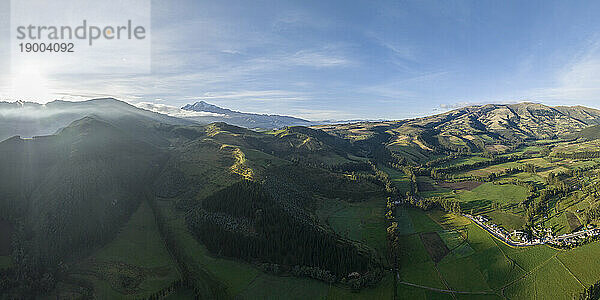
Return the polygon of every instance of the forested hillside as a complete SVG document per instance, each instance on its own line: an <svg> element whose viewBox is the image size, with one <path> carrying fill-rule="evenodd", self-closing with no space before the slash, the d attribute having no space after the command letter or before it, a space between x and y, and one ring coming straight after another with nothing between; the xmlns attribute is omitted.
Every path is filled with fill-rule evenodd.
<svg viewBox="0 0 600 300"><path fill-rule="evenodd" d="M1 218L11 221L17 229L13 252L16 273L23 279L13 283L20 291L37 290L47 293L53 286L58 266L64 263L67 259L83 255L89 250L111 239L143 199L144 189L157 170L164 156L157 148L134 139L124 132L105 122L92 118L85 118L75 122L56 135L24 140L16 137L0 143L0 172L3 179L1 185Z"/></svg>
<svg viewBox="0 0 600 300"><path fill-rule="evenodd" d="M132 296L166 292L185 287L202 297L234 297L234 292L217 288L210 273L188 256L190 238L207 249L211 256L243 261L266 274L292 276L337 284L358 290L375 284L383 278L384 258L368 245L343 237L317 217L317 210L330 201L356 203L385 197L385 185L374 173L374 167L360 150L347 141L313 129L296 127L270 133L260 133L222 123L203 126L165 123L142 112L105 117L93 114L75 121L53 135L26 139L14 137L0 143L0 172L3 179L0 185L0 218L9 222L14 228L10 259L12 267L2 270L2 291L13 296L52 294L63 297L69 294L90 295L101 293L99 282L104 282L120 293L128 293ZM143 287L149 276L162 276L156 269L142 271L140 263L125 257L99 261L104 248L117 243L119 231L127 229L133 212L141 216L142 203L149 204L166 247L177 266L180 276L157 286L154 292ZM113 272L110 268L118 268L126 283L106 277ZM183 224L192 235L183 237L174 224ZM352 272L360 275L348 278Z"/></svg>

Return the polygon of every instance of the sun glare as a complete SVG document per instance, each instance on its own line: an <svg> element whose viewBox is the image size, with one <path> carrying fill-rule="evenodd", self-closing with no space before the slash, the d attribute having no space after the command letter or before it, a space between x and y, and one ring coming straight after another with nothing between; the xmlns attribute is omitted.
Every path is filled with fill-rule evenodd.
<svg viewBox="0 0 600 300"><path fill-rule="evenodd" d="M13 72L10 81L10 97L14 99L43 103L53 100L54 94L47 76L44 71L32 64Z"/></svg>

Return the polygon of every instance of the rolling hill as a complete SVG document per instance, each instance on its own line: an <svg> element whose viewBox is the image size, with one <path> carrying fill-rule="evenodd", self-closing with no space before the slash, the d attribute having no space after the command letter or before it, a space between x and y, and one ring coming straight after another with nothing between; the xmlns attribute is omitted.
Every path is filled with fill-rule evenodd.
<svg viewBox="0 0 600 300"><path fill-rule="evenodd" d="M105 98L78 102L54 101L44 104L16 101L18 102L0 102L0 141L13 136L30 137L54 134L60 129L65 127L74 121L87 116L97 116L103 119L119 122L124 128L128 119L135 119L144 123L187 124L193 124L194 122L140 109L124 102L111 98ZM137 129L144 129L140 125Z"/></svg>
<svg viewBox="0 0 600 300"><path fill-rule="evenodd" d="M13 137L0 142L0 177L5 178L0 185L0 219L7 220L18 229L13 250L15 268L10 271L27 276L27 280L1 281L4 292L15 296L53 293L58 297L73 293L81 296L98 293L97 279L113 285L113 289L133 294L143 291L142 282L147 282L131 259L98 265L93 257L95 250L112 242L131 216L147 204L151 207L161 234L180 271L180 278L201 297L234 297L235 293L219 287L207 270L186 256L190 241L202 245L214 256L240 260L257 268L277 269L286 274L337 283L354 271L366 275L351 283L358 288L375 284L383 277L381 255L363 243L342 237L316 216L317 210L331 201L360 202L384 196L383 188L375 177L352 178L339 170L358 165L371 172L366 161L349 142L314 129L294 127L266 134L223 123L197 125L141 110L111 99L80 103L53 103L51 116L43 120L57 125L85 112L81 107L108 108L105 113L94 111L50 135L27 138ZM116 266L121 267L120 276L128 276L128 286L101 276ZM191 233L184 238L172 231L167 214ZM153 293L163 293L158 286ZM34 105L35 111L44 109Z"/></svg>
<svg viewBox="0 0 600 300"><path fill-rule="evenodd" d="M573 135L574 138L581 138L587 140L593 140L600 139L600 127L599 125L595 125L584 129L574 134Z"/></svg>
<svg viewBox="0 0 600 300"><path fill-rule="evenodd" d="M478 151L485 150L493 152L504 151L519 145L524 141L538 139L552 139L566 136L591 126L600 124L600 110L578 106L572 107L552 107L534 103L520 103L503 105L493 104L466 107L450 111L442 114L409 120L316 126L318 128L342 138L358 141L372 138L377 135L384 135L388 148L401 153L408 151L419 153L452 151Z"/></svg>
<svg viewBox="0 0 600 300"><path fill-rule="evenodd" d="M550 107L530 103L468 107L433 116L409 120L304 127L295 125L262 133L223 122L204 124L153 113L113 99L97 99L80 103L52 102L45 106L27 103L4 103L2 122L15 119L21 125L4 128L7 139L0 141L0 225L12 236L0 236L1 241L11 240L10 255L0 256L0 291L10 299L43 295L61 298L149 298L182 293L191 297L224 299L287 296L297 289L320 298L391 297L391 289L410 294L410 289L392 284L395 275L403 281L428 287L472 290L493 296L506 292L518 296L526 291L504 285L519 279L487 277L471 282L461 282L455 274L491 274L511 264L492 252L499 264L489 265L484 258L493 251L478 248L478 244L496 248L490 238L459 215L462 210L489 214L491 219L513 230L545 225L560 234L581 227L580 219L597 224L597 160L599 111L581 107ZM521 257L511 252L523 266L541 264L535 258ZM400 248L391 247L396 235L391 222L398 222ZM396 257L403 263L396 275L392 271ZM545 254L546 248L537 247L529 252ZM404 205L395 211L392 199ZM127 255L127 249L137 249L137 255ZM569 282L569 293L579 287ZM568 187L585 186L580 192Z"/></svg>

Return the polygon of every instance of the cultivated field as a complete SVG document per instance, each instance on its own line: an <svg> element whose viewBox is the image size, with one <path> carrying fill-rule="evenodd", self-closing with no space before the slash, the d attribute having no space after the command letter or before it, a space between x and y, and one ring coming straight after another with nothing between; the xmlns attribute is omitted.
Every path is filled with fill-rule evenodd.
<svg viewBox="0 0 600 300"><path fill-rule="evenodd" d="M542 299L570 299L600 279L600 265L596 267L596 256L600 255L600 243L595 242L569 250L559 250L544 246L514 248L493 237L489 233L458 214L447 213L436 209L427 211L400 206L395 214L400 236L400 281L398 288L399 295L413 299L475 298ZM434 165L441 170L452 170L444 180L422 175L417 177L418 190L417 199L442 199L459 202L462 213L487 216L491 222L504 228L508 231L521 230L530 224L551 229L554 234L562 234L577 231L589 224L598 226L598 219L590 219L590 210L599 206L598 197L593 186L600 182L600 174L595 170L600 164L597 158L565 158L570 153L600 150L599 142L584 142L580 148L578 143L552 141L524 147L502 155L511 159L515 155L521 155L522 159L493 163L490 159L479 154L473 154ZM410 187L410 182L400 181L407 177L398 170L389 173L394 182L402 182ZM530 202L536 204L535 214L531 214ZM549 194L544 198L539 197L543 193ZM572 178L567 174L578 174Z"/></svg>
<svg viewBox="0 0 600 300"><path fill-rule="evenodd" d="M600 268L592 268L584 262L592 260L587 256L600 252L599 244L591 244L569 252L555 250L545 246L539 246L527 248L513 248L492 237L485 231L473 224L469 224L465 218L437 211L429 212L401 208L397 215L400 222L408 225L415 220L418 225L413 233L406 233L401 236L402 243L400 281L398 288L399 295L409 296L413 299L445 298L452 296L450 291L455 291L454 295L461 299L490 298L527 299L531 298L548 299L569 299L583 288L581 282L585 285L591 284L600 274ZM465 228L464 234L442 239L450 251L439 262L435 262L430 253L431 244L419 237L426 235L448 236L448 232ZM438 248L437 241L432 247ZM426 231L431 229L438 231Z"/></svg>

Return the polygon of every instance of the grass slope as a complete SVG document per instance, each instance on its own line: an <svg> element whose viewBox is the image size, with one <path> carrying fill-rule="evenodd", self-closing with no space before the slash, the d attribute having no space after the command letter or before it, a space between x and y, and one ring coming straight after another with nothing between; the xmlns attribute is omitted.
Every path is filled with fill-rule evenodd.
<svg viewBox="0 0 600 300"><path fill-rule="evenodd" d="M180 278L175 264L165 247L155 222L154 216L147 202L143 202L114 240L94 253L90 258L77 272L93 282L95 295L99 298L126 298L147 296L169 285ZM136 282L137 286L133 287L124 285L126 281Z"/></svg>
<svg viewBox="0 0 600 300"><path fill-rule="evenodd" d="M596 266L594 255L600 251L600 244L593 243L571 251L558 251L545 246L539 246L524 248L514 248L502 243L474 224L469 224L465 218L442 212L427 212L409 210L410 214L403 214L401 218L410 217L411 221L418 220L417 233L429 229L438 230L441 224L446 231L441 232L442 239L449 245L462 245L437 264L431 260L418 234L409 234L401 235L400 280L429 288L429 289L398 285L399 296L414 299L435 299L447 297L451 295L433 291L430 289L446 289L467 292L487 292L489 295L467 295L455 294L457 298L467 299L480 298L496 298L504 296L510 299L529 299L537 297L543 299L567 299L579 292L583 287L595 282L600 275L600 265ZM449 233L462 228L466 229L466 243L460 244L460 238ZM470 249L462 255L457 255L453 252L462 251L467 245Z"/></svg>
<svg viewBox="0 0 600 300"><path fill-rule="evenodd" d="M241 261L212 256L204 246L190 234L184 222L180 212L172 207L169 201L159 201L161 210L167 217L168 226L176 233L176 238L181 248L189 254L194 259L188 264L200 267L202 276L198 278L208 283L215 281L223 284L229 297L240 299L300 299L304 298L319 299L349 299L358 298L369 299L369 295L379 295L381 299L391 299L392 286L391 279L384 279L374 288L363 289L360 293L352 293L344 288L329 285L323 282L307 278L283 277L266 274L249 264Z"/></svg>
<svg viewBox="0 0 600 300"><path fill-rule="evenodd" d="M384 217L386 203L384 198L374 198L368 201L355 203L351 203L335 200L325 200L321 208L317 211L317 215L337 233L342 236L353 240L361 242L374 249L383 257L385 257L387 247L386 232L387 222Z"/></svg>

